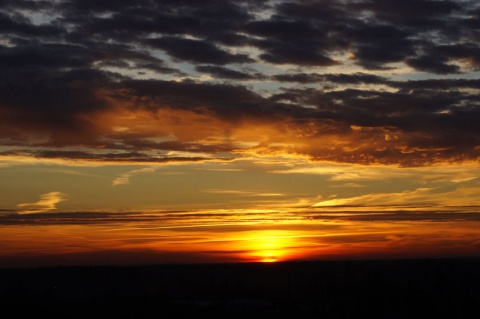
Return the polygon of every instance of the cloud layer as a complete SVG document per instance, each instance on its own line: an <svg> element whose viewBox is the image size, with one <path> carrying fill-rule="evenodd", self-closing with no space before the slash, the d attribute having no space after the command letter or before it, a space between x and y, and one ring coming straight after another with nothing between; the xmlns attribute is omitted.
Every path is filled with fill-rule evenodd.
<svg viewBox="0 0 480 319"><path fill-rule="evenodd" d="M229 159L247 154L287 154L321 160L370 164L381 163L414 166L440 162L478 161L480 148L479 131L480 8L476 1L445 0L277 1L154 1L11 1L0 1L0 20L3 26L0 38L0 146L2 156L27 155L42 158L86 159L96 161L164 162L173 160L194 160Z"/></svg>

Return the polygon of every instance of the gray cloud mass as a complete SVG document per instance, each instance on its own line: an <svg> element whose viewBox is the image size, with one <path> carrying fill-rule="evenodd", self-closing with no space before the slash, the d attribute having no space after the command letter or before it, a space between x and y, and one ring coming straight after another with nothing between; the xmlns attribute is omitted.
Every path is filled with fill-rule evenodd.
<svg viewBox="0 0 480 319"><path fill-rule="evenodd" d="M438 161L478 160L480 148L480 101L478 73L480 66L480 8L477 1L427 0L268 1L264 2L245 0L219 1L166 0L114 1L93 0L23 1L3 0L0 4L0 139L1 145L31 148L42 145L55 148L49 153L30 149L37 157L102 158L112 157L119 151L132 161L149 162L150 151L160 152L169 150L199 152L192 160L202 160L200 152L213 154L239 151L235 143L226 141L204 144L205 137L179 137L173 142L152 142L160 133L154 131L126 134L114 133L104 118L117 112L146 112L157 118L159 111L182 112L207 117L234 127L251 123L271 124L280 132L302 132L288 135L288 139L300 138L290 152L305 155L315 160L414 165L423 165ZM321 147L316 139L333 134L349 141L345 147ZM61 151L64 146L91 146L91 153ZM402 78L402 68L410 70L411 77ZM99 148L110 150L101 155L97 152Z"/></svg>

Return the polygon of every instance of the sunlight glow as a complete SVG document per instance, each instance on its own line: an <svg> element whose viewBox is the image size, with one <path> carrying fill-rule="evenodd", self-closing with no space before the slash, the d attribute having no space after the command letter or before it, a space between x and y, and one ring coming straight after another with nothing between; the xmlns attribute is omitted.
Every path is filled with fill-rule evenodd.
<svg viewBox="0 0 480 319"><path fill-rule="evenodd" d="M290 256L289 247L293 244L294 237L290 236L287 232L278 230L265 230L251 233L246 237L241 239L242 243L241 244L246 251L245 256L248 260L255 262L271 263L274 262L286 261Z"/></svg>

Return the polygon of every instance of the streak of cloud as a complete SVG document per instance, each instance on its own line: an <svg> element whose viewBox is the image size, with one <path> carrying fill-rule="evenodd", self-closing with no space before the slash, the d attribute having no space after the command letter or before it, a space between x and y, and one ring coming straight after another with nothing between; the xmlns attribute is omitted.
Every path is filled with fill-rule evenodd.
<svg viewBox="0 0 480 319"><path fill-rule="evenodd" d="M462 185L449 187L444 187L440 189L430 188L425 187L412 190L407 190L399 192L388 192L365 194L357 196L349 197L336 198L320 201L311 207L358 206L383 208L387 206L398 207L431 207L435 208L448 207L476 207L480 206L480 199L472 195L480 191L478 183Z"/></svg>
<svg viewBox="0 0 480 319"><path fill-rule="evenodd" d="M40 196L40 200L36 202L32 203L24 203L16 205L21 209L18 214L24 214L41 213L46 212L57 209L57 204L61 202L66 200L66 197L64 193L57 191L53 191Z"/></svg>
<svg viewBox="0 0 480 319"><path fill-rule="evenodd" d="M403 206L401 205L419 207L427 204L438 204L430 202L433 200L427 195L431 193L433 189L426 188L422 188L411 191L407 191L396 193L383 193L369 194L348 198L337 198L321 201L313 205L313 207L334 206L383 206L392 205ZM428 202L424 201L428 200Z"/></svg>
<svg viewBox="0 0 480 319"><path fill-rule="evenodd" d="M130 171L119 176L112 181L112 185L115 186L130 184L130 180L133 175L141 174L146 173L150 173L155 172L156 168L154 167L145 167L147 168L143 168L135 170Z"/></svg>

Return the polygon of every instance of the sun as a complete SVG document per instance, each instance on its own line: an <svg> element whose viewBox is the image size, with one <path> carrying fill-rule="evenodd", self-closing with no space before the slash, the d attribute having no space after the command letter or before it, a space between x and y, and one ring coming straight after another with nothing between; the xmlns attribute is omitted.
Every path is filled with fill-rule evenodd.
<svg viewBox="0 0 480 319"><path fill-rule="evenodd" d="M274 253L267 253L260 261L260 262L265 263L274 263L280 260L275 255Z"/></svg>
<svg viewBox="0 0 480 319"><path fill-rule="evenodd" d="M244 239L245 248L248 252L246 257L251 261L265 263L273 263L283 261L287 258L291 239L280 231L274 231L268 230L252 233L250 233L248 237Z"/></svg>
<svg viewBox="0 0 480 319"><path fill-rule="evenodd" d="M284 253L283 248L278 242L278 238L264 238L265 242L262 243L258 246L257 251L259 261L263 263L273 263L279 261Z"/></svg>

